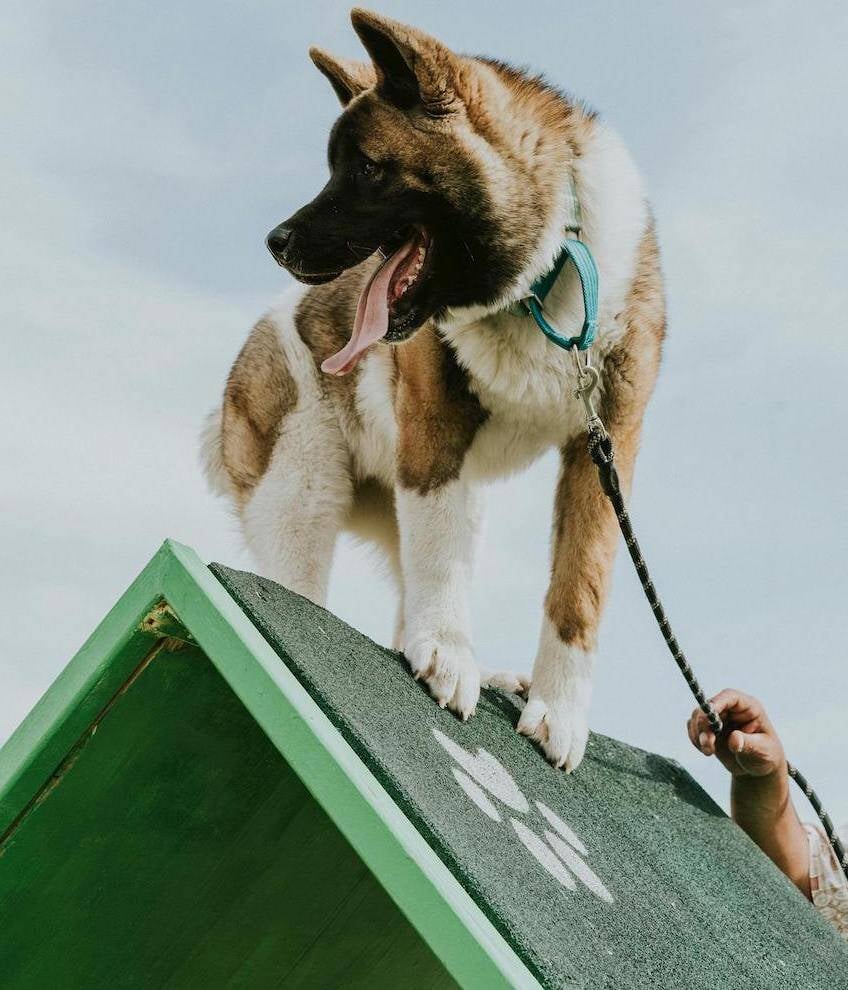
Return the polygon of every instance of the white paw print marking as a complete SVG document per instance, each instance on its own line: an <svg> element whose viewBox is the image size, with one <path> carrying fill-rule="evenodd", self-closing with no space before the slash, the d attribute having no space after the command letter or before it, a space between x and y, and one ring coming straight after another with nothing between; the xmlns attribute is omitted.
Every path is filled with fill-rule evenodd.
<svg viewBox="0 0 848 990"><path fill-rule="evenodd" d="M520 789L504 766L493 756L483 749L479 749L476 755L471 754L456 743L438 729L433 728L433 735L459 765L477 784L484 788L500 801L514 811L522 813L528 812L529 804Z"/></svg>
<svg viewBox="0 0 848 990"><path fill-rule="evenodd" d="M464 772L456 768L452 768L453 775L457 782L466 794L483 813L496 822L501 822L501 817L494 803L489 799L484 790L480 787Z"/></svg>
<svg viewBox="0 0 848 990"><path fill-rule="evenodd" d="M602 901L611 904L615 900L603 882L584 860L589 851L570 826L548 807L538 800L533 803L549 828L542 827L542 836L522 820L507 814L514 834L537 863L566 890L576 891L578 881ZM432 728L433 736L458 765L451 768L453 776L464 793L483 814L496 823L502 822L504 815L496 802L525 817L532 814L530 804L506 768L491 754L480 747L475 755L464 749L438 729Z"/></svg>

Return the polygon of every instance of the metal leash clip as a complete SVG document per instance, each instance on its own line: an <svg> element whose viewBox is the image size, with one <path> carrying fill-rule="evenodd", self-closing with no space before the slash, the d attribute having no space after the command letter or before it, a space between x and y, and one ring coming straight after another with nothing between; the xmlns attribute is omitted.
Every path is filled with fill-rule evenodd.
<svg viewBox="0 0 848 990"><path fill-rule="evenodd" d="M590 354L588 349L581 351L574 347L571 351L577 377L577 384L574 391L575 397L581 400L584 407L587 431L606 437L606 431L595 407L593 395L598 385L600 376L598 371L591 363ZM581 353L584 359L581 363Z"/></svg>

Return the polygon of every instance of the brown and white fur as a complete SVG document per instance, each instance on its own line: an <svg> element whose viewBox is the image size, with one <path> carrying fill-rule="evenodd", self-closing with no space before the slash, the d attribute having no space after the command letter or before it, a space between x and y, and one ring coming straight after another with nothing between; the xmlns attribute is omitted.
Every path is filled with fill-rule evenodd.
<svg viewBox="0 0 848 990"><path fill-rule="evenodd" d="M622 483L629 488L644 412L657 375L665 326L664 297L654 228L639 174L620 138L594 114L537 81L497 63L458 56L425 34L373 14L355 10L353 23L375 60L375 67L342 61L316 50L312 57L348 107L374 105L376 140L396 145L402 168L416 171L403 157L420 136L418 155L434 154L427 127L445 127L443 120L420 115L405 134L403 112L377 105L387 69L373 37L392 43L412 67L423 95L453 105L448 145L485 182L492 228L519 261L496 297L477 303L443 306L403 343L373 345L352 374L339 379L321 373L320 364L347 341L359 290L376 263L372 257L326 284L294 288L254 327L229 376L221 409L211 416L204 435L205 464L213 487L233 500L247 542L264 574L317 602L324 603L336 537L345 529L379 545L391 565L399 597L395 643L438 702L467 719L477 704L482 678L472 647L469 593L486 481L520 471L552 447L560 451L561 469L554 502L551 570L529 692L518 730L536 740L552 763L570 770L580 764L586 745L597 634L617 541L617 526L588 455L570 355L548 342L529 318L506 309L553 263L564 235L568 171L572 173L584 216L582 238L593 252L601 276L599 331L591 357L601 373L600 413L614 441ZM545 311L565 335L577 332L583 319L577 276L566 267L548 298ZM506 676L493 682L516 687L520 680ZM447 164L438 181L450 183Z"/></svg>

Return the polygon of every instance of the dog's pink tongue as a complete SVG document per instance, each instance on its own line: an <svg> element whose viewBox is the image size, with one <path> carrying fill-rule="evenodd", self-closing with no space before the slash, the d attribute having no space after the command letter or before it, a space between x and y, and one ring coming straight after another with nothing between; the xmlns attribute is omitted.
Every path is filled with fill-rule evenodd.
<svg viewBox="0 0 848 990"><path fill-rule="evenodd" d="M389 313L388 292L392 277L399 266L411 251L414 244L414 238L400 248L385 261L370 278L360 296L351 337L343 349L325 360L321 366L323 372L339 376L346 374L352 370L368 347L383 337L388 331Z"/></svg>

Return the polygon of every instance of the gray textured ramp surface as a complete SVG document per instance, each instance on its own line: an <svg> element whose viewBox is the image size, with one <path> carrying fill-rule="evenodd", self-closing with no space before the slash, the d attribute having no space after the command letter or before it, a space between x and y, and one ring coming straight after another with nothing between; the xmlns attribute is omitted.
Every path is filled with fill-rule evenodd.
<svg viewBox="0 0 848 990"><path fill-rule="evenodd" d="M522 701L497 691L484 691L474 719L464 725L434 704L423 687L412 680L401 656L378 646L323 609L267 580L215 564L211 569L397 803L544 986L591 988L727 988L848 988L848 948L795 889L676 763L593 734L584 763L571 777L550 767L532 745L514 732Z"/></svg>

